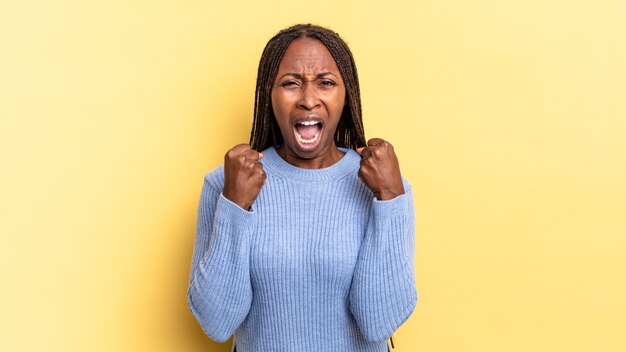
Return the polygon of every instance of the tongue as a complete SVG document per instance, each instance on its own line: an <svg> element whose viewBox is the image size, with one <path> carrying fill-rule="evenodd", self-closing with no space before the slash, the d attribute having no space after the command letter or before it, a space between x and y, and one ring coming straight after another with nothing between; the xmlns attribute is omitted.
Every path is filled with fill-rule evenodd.
<svg viewBox="0 0 626 352"><path fill-rule="evenodd" d="M313 139L318 131L318 125L305 126L305 125L298 124L297 126L296 124L296 129L299 135L304 139Z"/></svg>

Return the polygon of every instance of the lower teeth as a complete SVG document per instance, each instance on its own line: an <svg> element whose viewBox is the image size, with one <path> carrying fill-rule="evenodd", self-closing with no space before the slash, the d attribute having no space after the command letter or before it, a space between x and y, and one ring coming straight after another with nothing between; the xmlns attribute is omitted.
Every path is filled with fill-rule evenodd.
<svg viewBox="0 0 626 352"><path fill-rule="evenodd" d="M304 144L310 144L316 141L319 136L317 133L313 138L309 139L305 139L303 138L298 134L296 134L298 141Z"/></svg>

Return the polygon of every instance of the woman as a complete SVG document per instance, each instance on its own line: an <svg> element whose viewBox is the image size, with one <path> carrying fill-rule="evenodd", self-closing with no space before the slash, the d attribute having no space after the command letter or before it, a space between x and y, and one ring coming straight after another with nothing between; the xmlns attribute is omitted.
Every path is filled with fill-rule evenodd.
<svg viewBox="0 0 626 352"><path fill-rule="evenodd" d="M417 301L413 267L414 219L411 189L400 173L399 164L391 144L381 139L370 139L366 147L362 123L358 78L353 58L346 44L333 31L313 25L296 25L280 32L268 42L259 65L251 143L237 145L226 153L224 165L206 174L199 204L197 229L188 295L190 308L207 335L217 341L225 341L234 333L237 352L262 351L387 351L386 340L411 314Z"/></svg>

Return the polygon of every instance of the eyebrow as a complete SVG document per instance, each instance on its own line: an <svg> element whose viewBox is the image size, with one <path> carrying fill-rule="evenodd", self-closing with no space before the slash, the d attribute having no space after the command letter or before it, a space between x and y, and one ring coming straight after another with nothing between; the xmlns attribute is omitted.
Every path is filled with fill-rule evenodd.
<svg viewBox="0 0 626 352"><path fill-rule="evenodd" d="M288 72L279 77L278 79L281 79L286 76L292 76L301 80L302 76L300 73L292 72ZM322 72L315 75L319 78L328 75L337 76L331 72Z"/></svg>

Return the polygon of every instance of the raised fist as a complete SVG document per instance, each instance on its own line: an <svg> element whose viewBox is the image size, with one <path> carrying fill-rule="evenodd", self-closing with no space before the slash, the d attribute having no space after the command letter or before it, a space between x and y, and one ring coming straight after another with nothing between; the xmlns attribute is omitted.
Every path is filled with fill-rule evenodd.
<svg viewBox="0 0 626 352"><path fill-rule="evenodd" d="M247 144L238 144L227 152L224 158L224 177L225 177L223 194L226 198L235 203L245 210L249 210L258 195L266 180L266 176L262 165L259 161L263 156L263 154L253 149Z"/></svg>
<svg viewBox="0 0 626 352"><path fill-rule="evenodd" d="M357 148L357 152L362 155L358 175L361 180L374 194L378 200L389 200L405 193L399 166L399 162L391 144L384 140L377 138L373 138L367 141L367 147Z"/></svg>

